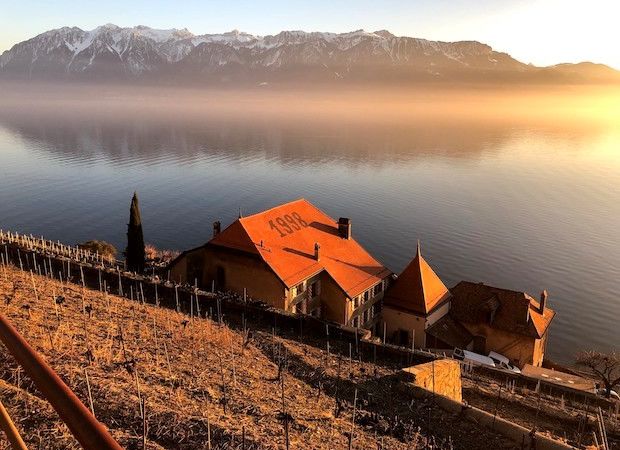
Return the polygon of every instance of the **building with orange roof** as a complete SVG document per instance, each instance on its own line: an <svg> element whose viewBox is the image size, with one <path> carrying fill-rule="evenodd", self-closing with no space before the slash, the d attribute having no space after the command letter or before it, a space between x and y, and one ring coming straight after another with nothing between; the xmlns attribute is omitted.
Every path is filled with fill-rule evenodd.
<svg viewBox="0 0 620 450"><path fill-rule="evenodd" d="M545 354L550 325L556 313L547 306L548 296L546 291L541 292L540 301L536 301L528 293L495 287L480 283L461 281L451 289L452 296L450 316L469 332L471 339L467 345L463 347L485 355L492 351L502 354L519 367L529 364L541 367ZM452 347L456 345L446 335L442 323L438 323L427 332Z"/></svg>
<svg viewBox="0 0 620 450"><path fill-rule="evenodd" d="M385 324L386 338L393 342L406 346L427 347L426 329L432 325L447 314L450 308L450 293L448 289L422 256L419 241L417 251L413 259L386 291L384 296L382 317Z"/></svg>
<svg viewBox="0 0 620 450"><path fill-rule="evenodd" d="M221 232L219 222L214 223L214 236L204 246L184 252L170 264L172 279L209 288L213 285L219 290L228 290L243 293L286 311L310 314L346 325L371 329L378 323L382 297L392 273L366 251L352 236L351 220L347 218L333 219L305 199L299 199L247 217L240 217Z"/></svg>
<svg viewBox="0 0 620 450"><path fill-rule="evenodd" d="M526 293L470 282L462 281L449 290L421 255L419 243L416 255L410 263L389 287L384 294L382 317L387 339L400 345L432 348L465 349L486 355L492 351L504 355L519 367L529 364L541 367L545 354L549 327L555 315L554 311L547 307L547 294L544 290L539 303Z"/></svg>

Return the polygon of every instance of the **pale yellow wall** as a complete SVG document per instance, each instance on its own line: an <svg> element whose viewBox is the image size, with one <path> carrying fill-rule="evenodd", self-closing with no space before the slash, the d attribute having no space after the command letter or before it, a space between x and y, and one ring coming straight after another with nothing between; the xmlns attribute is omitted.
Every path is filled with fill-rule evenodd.
<svg viewBox="0 0 620 450"><path fill-rule="evenodd" d="M179 283L187 283L187 266L188 256L202 253L205 251L201 248L195 250L186 252L178 258L170 269L170 280Z"/></svg>
<svg viewBox="0 0 620 450"><path fill-rule="evenodd" d="M218 267L223 267L225 275L225 288L242 294L245 288L248 296L262 300L271 305L283 309L287 309L287 290L285 286L264 262L257 257L210 247L206 249L203 276L203 283L210 287L212 280L216 280Z"/></svg>
<svg viewBox="0 0 620 450"><path fill-rule="evenodd" d="M347 296L326 272L322 272L320 279L321 281L321 312L322 318L342 324L346 324L347 318Z"/></svg>
<svg viewBox="0 0 620 450"><path fill-rule="evenodd" d="M360 327L372 330L375 324L381 321L381 313L380 311L365 323L363 320L364 312L373 309L374 305L382 301L384 296L385 290L384 290L369 300L360 304L357 308L353 308L353 301L351 300L347 302L348 318L348 325L353 326L353 321L355 317L359 317L359 321ZM383 332L381 327L380 333Z"/></svg>
<svg viewBox="0 0 620 450"><path fill-rule="evenodd" d="M264 301L269 304L283 309L286 307L285 300L287 293L286 288L264 263L256 258L238 253L224 251L207 247L188 252L182 256L171 268L171 279L178 282L194 283L194 279L188 279L188 272L197 277L201 288L208 290L212 287L212 281L216 279L217 267L221 266L225 273L225 286L218 286L218 289L230 290L242 294L245 287L248 296Z"/></svg>
<svg viewBox="0 0 620 450"><path fill-rule="evenodd" d="M288 309L292 312L296 312L296 305L305 301L306 303L305 313L310 314L313 309L320 304L320 299L323 292L323 282L321 278L321 273L310 277L303 281L305 287L304 291L300 293L296 291L296 286L290 288L287 292L287 301ZM308 298L310 286L318 281L319 285L319 295L312 298ZM302 284L300 282L296 285Z"/></svg>
<svg viewBox="0 0 620 450"><path fill-rule="evenodd" d="M202 288L207 290L211 288L212 280L216 279L218 266L223 267L225 272L225 289L242 294L245 287L247 291L247 295L255 299L260 299L273 306L290 311L294 309L292 305L293 301L296 297L279 279L267 265L259 258L232 251L211 246L207 246L188 253L181 257L171 269L171 276L175 281L188 282L193 284L193 280L188 280L188 272L194 273L196 265L202 266L202 274L199 283ZM325 271L306 280L306 289L311 282L318 279L320 283L320 297L310 304L307 309L307 314L318 301L321 306L321 317L338 323L348 325L351 318L351 303L346 294ZM383 296L382 292L363 307L371 307L376 301L380 301Z"/></svg>
<svg viewBox="0 0 620 450"><path fill-rule="evenodd" d="M384 304L382 312L382 320L385 324L386 330L386 337L388 341L393 341L398 338L398 334L399 330L406 330L409 334L409 338L411 341L412 333L415 337L415 347L420 348L425 347L426 343L425 334L426 322L424 318L409 313L394 309Z"/></svg>
<svg viewBox="0 0 620 450"><path fill-rule="evenodd" d="M199 263L202 267L202 275L199 283L203 289L211 289L212 281L216 279L218 266L224 268L225 278L225 286L217 288L234 291L242 295L245 287L248 296L262 300L271 305L286 310L292 309L291 303L294 298L291 292L262 260L253 256L214 247L205 247L187 253L180 258L171 269L171 278L176 281L193 283L193 280L188 280L188 268L192 274L195 270L191 267ZM347 298L344 293L326 273L324 272L310 278L305 282L310 283L317 278L320 282L320 297L308 307L311 308L316 302L320 302L321 308L321 318L344 324L348 318L346 310ZM187 261L194 261L193 265Z"/></svg>
<svg viewBox="0 0 620 450"><path fill-rule="evenodd" d="M353 317L358 315L363 316L363 311L372 307L378 302L382 300L384 291L381 292L355 310L352 307L352 301L327 273L323 271L318 276L314 276L305 281L307 286L317 279L320 281L320 291L321 317L325 319L346 325L351 325ZM369 328L379 319L380 313L372 319L368 321L365 325ZM295 298L291 296L291 301Z"/></svg>
<svg viewBox="0 0 620 450"><path fill-rule="evenodd" d="M541 339L537 339L534 344L533 361L532 365L537 366L542 366L543 361L545 356L548 333L545 333Z"/></svg>
<svg viewBox="0 0 620 450"><path fill-rule="evenodd" d="M535 347L537 339L492 328L486 323L475 324L463 323L463 324L473 336L482 336L486 337L486 341L485 354L494 351L505 356L515 363L521 368L526 364L541 365L534 360L535 352ZM539 358L541 362L543 358Z"/></svg>
<svg viewBox="0 0 620 450"><path fill-rule="evenodd" d="M426 317L420 316L399 310L386 305L383 306L382 316L382 320L386 325L386 335L388 340L392 340L397 339L399 330L406 330L409 334L409 344L410 346L412 334L415 334L415 347L426 347L426 335L425 330L448 313L450 308L450 303L447 302L433 311Z"/></svg>

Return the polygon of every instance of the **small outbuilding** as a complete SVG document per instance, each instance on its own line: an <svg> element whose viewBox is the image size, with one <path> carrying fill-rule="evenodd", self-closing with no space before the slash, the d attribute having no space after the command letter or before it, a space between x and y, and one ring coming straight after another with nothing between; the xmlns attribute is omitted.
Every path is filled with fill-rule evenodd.
<svg viewBox="0 0 620 450"><path fill-rule="evenodd" d="M450 308L450 301L451 295L448 289L430 266L421 255L420 245L418 241L416 255L410 263L389 287L384 296L382 319L385 325L386 339L403 346L427 347L427 339L426 330L436 322L447 314Z"/></svg>
<svg viewBox="0 0 620 450"><path fill-rule="evenodd" d="M416 255L410 263L389 287L384 295L382 317L387 340L400 345L439 349L450 349L459 348L486 355L493 351L507 357L515 366L522 367L526 364L541 366L545 355L550 325L555 315L554 311L547 307L548 294L544 290L538 302L526 293L466 281L462 281L449 290L421 255L419 243Z"/></svg>
<svg viewBox="0 0 620 450"><path fill-rule="evenodd" d="M465 328L471 336L471 342L464 348L469 348L475 352L485 355L492 351L496 352L509 358L513 364L522 367L526 364L541 366L544 358L551 323L556 313L547 307L548 297L546 290L541 293L539 302L526 293L495 287L480 283L462 281L451 289L452 297L450 319L459 323L459 326ZM441 340L449 341L446 333L442 332L443 323L439 323L428 332ZM455 343L446 342L450 347Z"/></svg>

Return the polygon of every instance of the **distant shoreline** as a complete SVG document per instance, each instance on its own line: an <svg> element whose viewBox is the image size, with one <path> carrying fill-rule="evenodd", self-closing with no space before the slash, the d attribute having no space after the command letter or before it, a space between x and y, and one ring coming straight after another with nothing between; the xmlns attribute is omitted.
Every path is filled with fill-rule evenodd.
<svg viewBox="0 0 620 450"><path fill-rule="evenodd" d="M0 114L61 115L78 119L84 116L121 117L129 114L175 122L181 118L216 116L229 119L294 120L365 122L397 124L430 119L469 121L476 117L492 123L512 121L549 121L565 120L579 125L619 120L614 112L620 104L620 86L591 86L573 85L551 86L521 86L470 84L429 84L403 89L380 86L369 90L367 84L336 89L315 84L303 87L291 85L259 87L247 86L240 88L227 85L221 88L184 86L180 88L144 84L73 82L21 82L0 80Z"/></svg>

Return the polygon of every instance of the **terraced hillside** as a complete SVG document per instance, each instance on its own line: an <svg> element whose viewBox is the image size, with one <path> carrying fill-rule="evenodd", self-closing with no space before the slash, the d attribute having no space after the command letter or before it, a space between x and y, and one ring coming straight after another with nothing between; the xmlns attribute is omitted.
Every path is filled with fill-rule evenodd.
<svg viewBox="0 0 620 450"><path fill-rule="evenodd" d="M433 443L435 448L513 448L511 442L433 407L432 401L415 400L406 384L398 376L398 367L350 359L348 346L332 341L328 354L324 341L296 337L284 330L254 329L251 316L244 319L245 327L222 324L208 318L191 318L173 311L136 302L3 266L0 270L0 310L48 361L87 406L89 402L86 374L90 383L94 412L125 448L143 448L143 423L140 399L144 399L148 448L220 448L271 449L288 447L294 449L329 449L348 448L352 431L352 449L412 449ZM66 427L2 346L0 354L0 397L31 448L51 449L80 448ZM7 446L0 438L0 449Z"/></svg>

